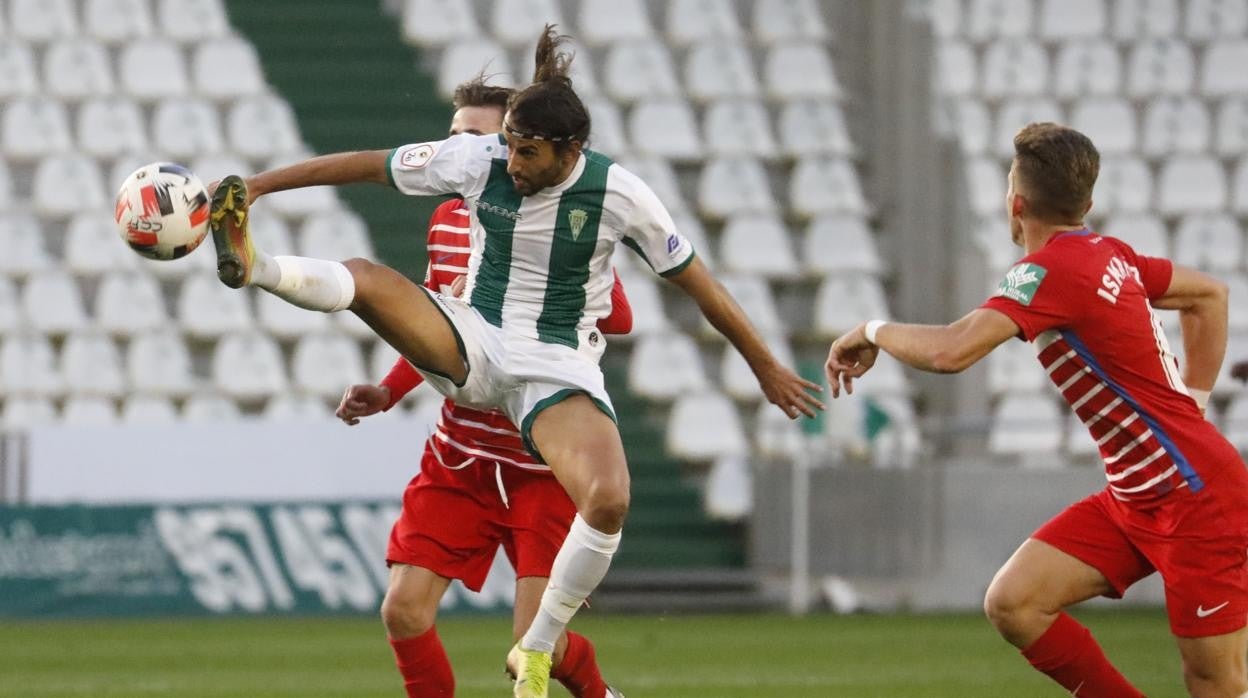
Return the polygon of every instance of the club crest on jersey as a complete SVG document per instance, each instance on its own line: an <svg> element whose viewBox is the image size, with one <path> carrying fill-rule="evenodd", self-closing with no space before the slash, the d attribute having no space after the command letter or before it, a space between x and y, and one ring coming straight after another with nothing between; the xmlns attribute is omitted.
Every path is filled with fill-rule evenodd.
<svg viewBox="0 0 1248 698"><path fill-rule="evenodd" d="M994 295L1004 297L1025 306L1030 305L1039 286L1047 273L1046 269L1038 265L1030 263L1022 263L1014 266L1009 270L999 285Z"/></svg>
<svg viewBox="0 0 1248 698"><path fill-rule="evenodd" d="M411 170L416 170L425 167L432 159L437 151L434 144L425 143L412 146L402 152L399 157L399 165L400 169Z"/></svg>
<svg viewBox="0 0 1248 698"><path fill-rule="evenodd" d="M577 240L588 220L588 214L585 210L579 209L572 209L568 215L568 220L573 240Z"/></svg>

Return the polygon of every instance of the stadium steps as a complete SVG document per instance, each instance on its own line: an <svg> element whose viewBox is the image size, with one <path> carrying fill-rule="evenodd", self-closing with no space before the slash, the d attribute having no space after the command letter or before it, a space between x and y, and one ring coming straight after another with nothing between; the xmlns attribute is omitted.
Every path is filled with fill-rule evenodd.
<svg viewBox="0 0 1248 698"><path fill-rule="evenodd" d="M381 12L381 3L332 0L226 0L232 24L257 47L268 81L292 104L305 142L318 153L386 148L445 135L452 110L437 94L433 79L418 70L412 49L402 42L397 21ZM424 226L438 199L403 197L383 186L359 185L338 189L343 199L367 220L379 259L416 280L422 279L425 271Z"/></svg>
<svg viewBox="0 0 1248 698"><path fill-rule="evenodd" d="M618 570L614 567L590 599L594 608L617 612L671 613L741 612L762 610L770 604L762 593L753 573L747 570L725 570L721 568L693 568L678 570Z"/></svg>

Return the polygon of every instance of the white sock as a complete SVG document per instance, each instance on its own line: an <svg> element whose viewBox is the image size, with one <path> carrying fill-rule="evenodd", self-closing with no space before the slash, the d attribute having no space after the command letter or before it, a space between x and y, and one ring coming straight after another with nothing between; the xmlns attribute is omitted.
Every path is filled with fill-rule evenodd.
<svg viewBox="0 0 1248 698"><path fill-rule="evenodd" d="M301 308L326 312L336 312L348 308L353 300L355 291L355 283L350 271L340 262L293 256L279 256L269 257L257 251L252 274L252 284L264 289Z"/></svg>
<svg viewBox="0 0 1248 698"><path fill-rule="evenodd" d="M543 594L537 615L520 643L524 649L553 652L556 641L580 606L602 580L618 547L621 533L605 534L591 527L577 514L567 536L553 563L549 583Z"/></svg>

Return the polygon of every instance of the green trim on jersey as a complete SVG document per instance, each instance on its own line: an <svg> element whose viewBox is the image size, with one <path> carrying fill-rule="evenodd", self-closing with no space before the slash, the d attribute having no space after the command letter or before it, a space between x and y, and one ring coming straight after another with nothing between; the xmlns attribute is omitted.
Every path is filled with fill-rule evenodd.
<svg viewBox="0 0 1248 698"><path fill-rule="evenodd" d="M678 265L658 274L664 278L668 278L677 274L686 269L693 261L696 256L696 251L691 248L690 253L686 260L682 262Z"/></svg>
<svg viewBox="0 0 1248 698"><path fill-rule="evenodd" d="M536 417L543 411L577 394L585 395L594 403L596 407L618 425L618 419L612 409L604 402L583 389L569 388L564 388L535 403L533 407L522 419L520 429L523 443L531 455L543 464L547 464L531 438L531 430Z"/></svg>
<svg viewBox="0 0 1248 698"><path fill-rule="evenodd" d="M398 186L393 173L392 162L399 149L398 146L390 151L386 159L385 168L386 175L389 183L392 187L397 189Z"/></svg>
<svg viewBox="0 0 1248 698"><path fill-rule="evenodd" d="M539 341L566 345L574 349L578 348L577 330L587 301L585 287L590 275L589 264L596 250L609 169L613 161L599 153L587 151L585 167L577 181L561 195L551 245L546 287L542 310L536 322Z"/></svg>
<svg viewBox="0 0 1248 698"><path fill-rule="evenodd" d="M646 255L644 251L636 241L626 236L621 239L621 242L638 254L653 271L654 267L653 264Z"/></svg>
<svg viewBox="0 0 1248 698"><path fill-rule="evenodd" d="M491 162L491 168L484 189L476 202L477 219L485 232L484 246L471 297L470 304L479 311L485 320L498 327L502 327L502 310L511 272L513 235L523 197L516 191L513 181L507 171L507 160L496 159Z"/></svg>

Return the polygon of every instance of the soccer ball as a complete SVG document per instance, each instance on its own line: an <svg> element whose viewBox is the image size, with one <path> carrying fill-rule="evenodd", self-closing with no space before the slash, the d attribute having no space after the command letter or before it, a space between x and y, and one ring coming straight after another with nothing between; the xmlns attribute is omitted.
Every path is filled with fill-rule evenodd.
<svg viewBox="0 0 1248 698"><path fill-rule="evenodd" d="M117 196L115 208L115 220L121 237L135 252L150 259L169 260L180 258L194 250L202 241L208 231L209 201L207 190L198 177L185 167L172 163L159 162L142 166L126 178Z"/></svg>

